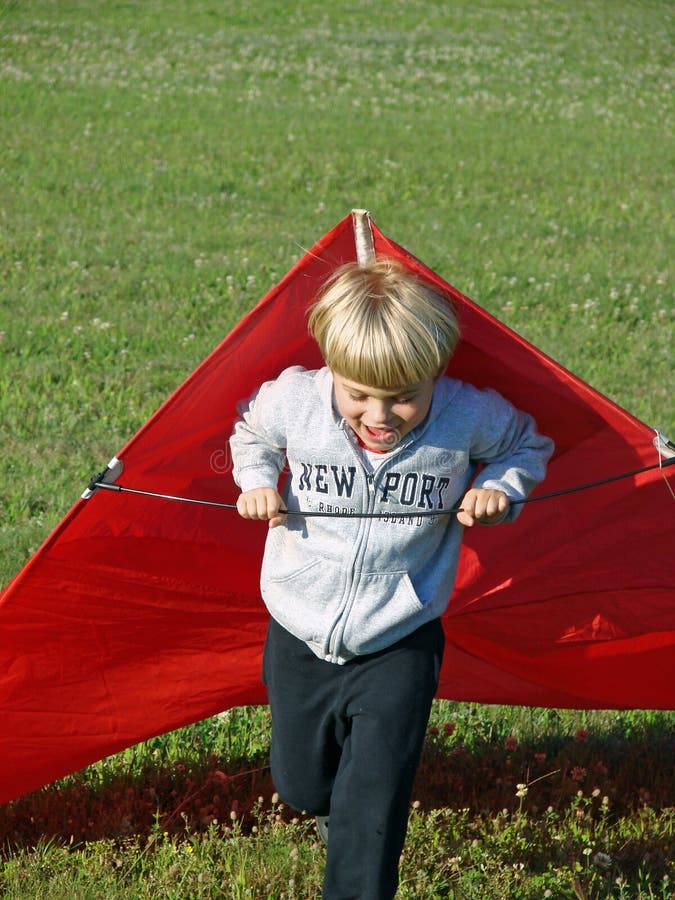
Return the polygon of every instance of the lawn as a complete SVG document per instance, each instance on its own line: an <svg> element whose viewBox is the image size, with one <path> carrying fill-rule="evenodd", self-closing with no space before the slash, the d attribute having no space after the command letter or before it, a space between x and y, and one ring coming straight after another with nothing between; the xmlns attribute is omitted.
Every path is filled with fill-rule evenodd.
<svg viewBox="0 0 675 900"><path fill-rule="evenodd" d="M0 583L8 582L67 511L91 478L298 257L353 207L366 207L386 233L503 321L647 423L675 437L672 264L673 134L673 8L666 0L486 0L482 2L255 2L0 0ZM673 877L673 716L669 713L498 709L439 703L434 712L402 873L404 897L668 897ZM4 854L0 891L6 897L316 897L323 855L310 824L277 807L266 768L267 711L247 708L126 752L0 810Z"/></svg>

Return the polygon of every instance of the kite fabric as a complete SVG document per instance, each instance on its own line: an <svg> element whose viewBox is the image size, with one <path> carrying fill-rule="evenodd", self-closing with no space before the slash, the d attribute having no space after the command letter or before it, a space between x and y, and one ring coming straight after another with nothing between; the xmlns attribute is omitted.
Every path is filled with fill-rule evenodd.
<svg viewBox="0 0 675 900"><path fill-rule="evenodd" d="M259 668L268 617L259 594L259 571L267 524L241 520L233 510L94 488L86 493L0 596L0 803L10 800L133 744L237 706L267 702ZM526 504L516 523L494 528L474 528L466 533L457 582L444 618L447 643L438 696L461 701L574 708L675 708L675 540L671 467L652 470L598 487ZM231 332L119 453L107 479L133 489L226 503L237 501L227 444L238 401L289 365L321 366L319 351L306 332L306 307L335 266L356 259L355 216L347 216L319 241ZM654 432L495 319L379 231L366 215L371 252L392 257L451 293L457 306L464 335L448 373L479 386L492 385L519 407L529 411L557 446L546 478L535 497L658 463Z"/></svg>

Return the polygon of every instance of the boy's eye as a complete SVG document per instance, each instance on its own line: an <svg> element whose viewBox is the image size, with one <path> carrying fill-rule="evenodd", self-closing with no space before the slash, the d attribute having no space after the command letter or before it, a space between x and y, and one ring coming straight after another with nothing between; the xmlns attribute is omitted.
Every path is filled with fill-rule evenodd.
<svg viewBox="0 0 675 900"><path fill-rule="evenodd" d="M398 397L391 398L391 402L405 404L413 401L414 395ZM348 393L348 395L350 400L357 402L362 402L368 399L365 395Z"/></svg>

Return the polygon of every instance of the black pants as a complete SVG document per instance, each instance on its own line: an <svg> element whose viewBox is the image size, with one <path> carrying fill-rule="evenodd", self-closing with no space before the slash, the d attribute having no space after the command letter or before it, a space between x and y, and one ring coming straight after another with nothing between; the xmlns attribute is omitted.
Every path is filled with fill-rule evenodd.
<svg viewBox="0 0 675 900"><path fill-rule="evenodd" d="M440 670L444 644L443 630L439 620L434 620L385 650L355 658L342 667L319 659L305 645L271 619L264 652L263 669L272 715L271 773L280 798L295 809L314 815L329 815L329 837L323 894L324 900L391 900L397 889L399 860L406 834L412 788Z"/></svg>

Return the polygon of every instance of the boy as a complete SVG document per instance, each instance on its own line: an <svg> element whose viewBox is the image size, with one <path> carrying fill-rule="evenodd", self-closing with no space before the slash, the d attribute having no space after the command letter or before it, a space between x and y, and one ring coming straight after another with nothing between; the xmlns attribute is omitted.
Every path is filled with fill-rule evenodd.
<svg viewBox="0 0 675 900"><path fill-rule="evenodd" d="M553 443L537 433L532 419L496 394L442 376L460 336L451 300L392 260L380 259L365 267L349 263L334 274L311 309L308 328L321 349L326 367L313 372L294 366L263 386L243 405L231 439L235 480L242 490L236 505L243 518L268 520L270 526L261 570L261 594L271 614L262 667L272 714L271 770L279 796L294 808L330 820L323 895L326 900L385 900L397 892L399 858L405 839L411 793L442 660L444 637L440 619L452 591L463 528L512 520L518 509L509 500L523 498L543 477ZM279 490L280 474L287 464L290 474ZM462 512L447 514L461 502Z"/></svg>

